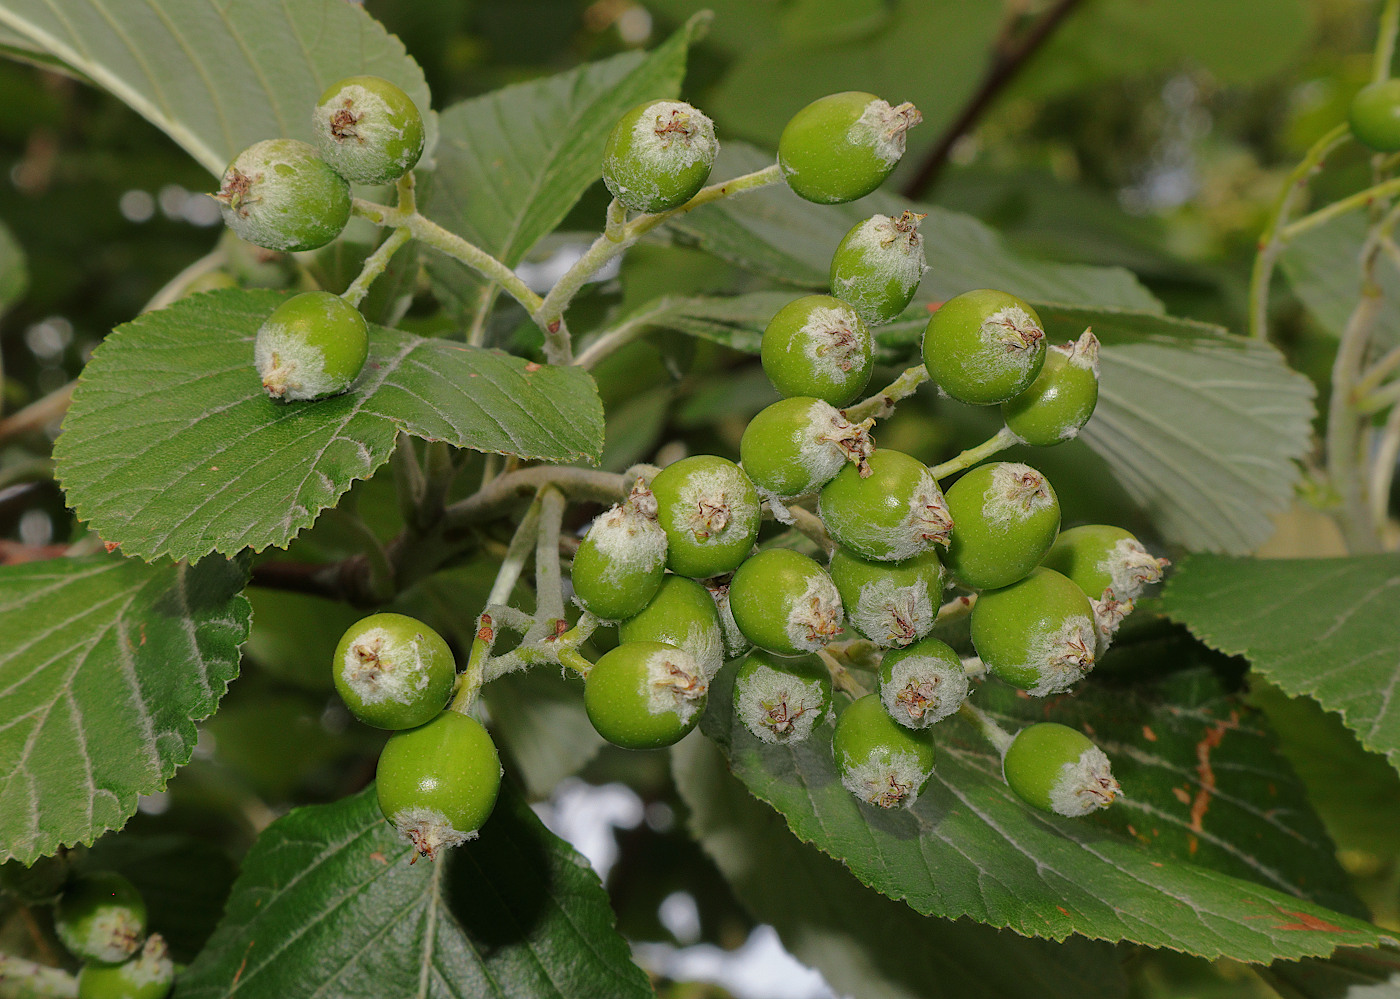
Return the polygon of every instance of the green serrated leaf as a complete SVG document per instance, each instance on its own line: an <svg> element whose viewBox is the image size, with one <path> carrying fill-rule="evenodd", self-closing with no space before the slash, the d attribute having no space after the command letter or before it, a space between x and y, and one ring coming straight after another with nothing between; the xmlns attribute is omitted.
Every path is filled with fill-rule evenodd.
<svg viewBox="0 0 1400 999"><path fill-rule="evenodd" d="M367 478L388 459L398 431L463 447L551 461L598 461L603 439L602 410L592 380L580 369L536 365L505 354L373 327L367 369L350 393L312 403L288 404L273 401L262 390L251 357L256 329L284 297L275 292L226 291L192 297L123 325L103 342L84 371L55 450L58 476L72 506L103 538L132 556L195 559L211 553L284 546L360 478Z"/></svg>
<svg viewBox="0 0 1400 999"><path fill-rule="evenodd" d="M248 577L244 565L210 558L197 565L150 566L138 560L96 556L82 559L59 559L0 568L0 774L0 861L15 857L24 863L121 826L136 810L138 796L162 790L177 767L189 761L196 740L195 723L211 714L238 669L238 648L248 631L249 605L239 594Z"/></svg>
<svg viewBox="0 0 1400 999"><path fill-rule="evenodd" d="M246 857L221 924L203 952L179 979L178 999L336 996L340 999L381 999L386 996L545 999L652 996L646 977L631 961L597 876L569 846L549 833L519 796L507 788L479 838L431 862L409 863L412 851L383 820L372 788L334 804L300 808L269 826Z"/></svg>

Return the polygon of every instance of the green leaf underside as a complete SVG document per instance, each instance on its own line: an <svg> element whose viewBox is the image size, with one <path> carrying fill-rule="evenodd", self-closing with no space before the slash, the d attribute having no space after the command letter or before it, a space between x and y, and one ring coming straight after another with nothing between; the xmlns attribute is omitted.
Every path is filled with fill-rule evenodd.
<svg viewBox="0 0 1400 999"><path fill-rule="evenodd" d="M105 88L165 132L216 177L236 153L259 140L282 137L311 140L311 112L324 88L343 77L367 73L388 78L404 89L424 113L430 150L437 130L423 73L398 40L356 4L327 4L305 0L99 0L0 0L0 24L39 51L53 56Z"/></svg>
<svg viewBox="0 0 1400 999"><path fill-rule="evenodd" d="M975 996L979 999L1021 999L1032 994L1043 999L1111 999L1126 993L1126 978L1109 946L1074 937L1062 943L1022 937L968 920L928 919L899 903L868 890L837 862L795 839L726 770L724 759L710 741L692 736L674 749L672 773L690 812L691 829L754 918L773 924L797 958L819 969L837 992L867 999L912 999L924 996Z"/></svg>
<svg viewBox="0 0 1400 999"><path fill-rule="evenodd" d="M453 997L531 997L645 997L653 994L644 974L632 963L597 876L571 847L548 832L518 794L506 789L478 839L445 853L435 862L408 863L413 852L382 818L372 787L337 803L300 808L268 827L246 857L222 921L205 950L180 979L179 999L336 996L340 999L379 999L386 996Z"/></svg>
<svg viewBox="0 0 1400 999"><path fill-rule="evenodd" d="M1358 261L1371 224L1364 213L1350 213L1301 234L1287 245L1278 261L1293 291L1319 323L1334 336L1340 336L1361 298L1362 282L1357 267L1338 267L1338 261ZM1400 340L1400 309L1396 305L1400 291L1400 270L1387 254L1379 254L1375 263L1374 280L1380 291L1380 305L1375 318L1374 335L1379 343L1394 343Z"/></svg>
<svg viewBox="0 0 1400 999"><path fill-rule="evenodd" d="M0 568L0 774L0 860L16 857L24 863L121 826L135 812L138 796L162 790L177 768L189 760L196 740L195 722L209 716L238 670L238 648L248 633L249 609L240 592L247 579L244 566L212 558L198 564L151 566L133 559L96 556L78 559L60 559Z"/></svg>
<svg viewBox="0 0 1400 999"><path fill-rule="evenodd" d="M196 296L123 325L104 341L84 371L55 450L59 478L71 506L105 539L132 555L194 559L209 553L282 546L348 489L354 479L367 478L388 459L398 431L467 448L561 462L596 461L602 448L603 412L591 379L582 370L535 365L508 355L372 326L369 362L355 387L347 394L310 403L280 403L265 395L252 360L255 330L285 296L273 292L227 291Z"/></svg>
<svg viewBox="0 0 1400 999"><path fill-rule="evenodd" d="M844 863L860 881L926 915L966 917L1027 935L1063 939L1072 933L1250 961L1329 954L1336 946L1373 946L1389 938L1367 923L1300 897L1314 892L1354 907L1317 819L1307 809L1301 789L1258 721L1208 683L1193 705L1183 689L1129 692L1084 686L1073 699L1029 700L992 681L976 690L974 700L1013 730L1025 721L1058 718L1089 731L1111 758L1128 796L1103 813L1074 820L1043 814L1020 802L1001 781L999 758L982 738L956 717L938 725L939 763L931 783L913 809L881 810L860 803L841 786L832 762L829 725L798 746L766 746L750 735L731 715L732 668L717 676L703 728L725 753L736 776L783 815L794 834Z"/></svg>
<svg viewBox="0 0 1400 999"><path fill-rule="evenodd" d="M1326 709L1338 712L1366 748L1384 755L1400 770L1400 557L1384 555L1328 559L1261 560L1200 555L1187 558L1174 571L1163 593L1166 614L1187 626L1203 642L1226 653L1247 657L1252 667L1289 694L1312 696Z"/></svg>

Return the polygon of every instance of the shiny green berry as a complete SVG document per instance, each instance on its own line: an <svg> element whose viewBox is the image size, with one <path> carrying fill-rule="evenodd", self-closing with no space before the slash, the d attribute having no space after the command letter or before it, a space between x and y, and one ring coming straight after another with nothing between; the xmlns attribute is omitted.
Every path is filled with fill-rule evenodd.
<svg viewBox="0 0 1400 999"><path fill-rule="evenodd" d="M855 466L846 466L821 490L817 507L829 533L839 544L870 560L902 561L923 553L934 543L947 543L953 524L943 495L927 466L905 453L877 448L867 460L871 475L863 476Z"/></svg>
<svg viewBox="0 0 1400 999"><path fill-rule="evenodd" d="M347 180L365 184L381 184L394 181L416 165L424 150L425 136L422 115L410 97L394 83L380 77L364 75L346 78L326 89L319 100L312 117L314 139L319 153L334 170Z"/></svg>
<svg viewBox="0 0 1400 999"><path fill-rule="evenodd" d="M379 805L384 816L420 854L433 861L441 850L472 840L494 809L503 770L492 738L478 721L456 711L444 710L423 726L394 733L384 746L377 765L376 784Z"/></svg>
<svg viewBox="0 0 1400 999"><path fill-rule="evenodd" d="M815 655L787 659L757 649L747 657L736 673L734 686L735 714L755 737L769 744L795 743L805 740L830 712L832 701L832 682L828 670Z"/></svg>
<svg viewBox="0 0 1400 999"><path fill-rule="evenodd" d="M255 341L255 362L265 390L271 397L284 401L319 399L343 393L350 388L363 369L368 356L368 327L360 311L336 295L321 290L297 295L280 304L259 328Z"/></svg>
<svg viewBox="0 0 1400 999"><path fill-rule="evenodd" d="M968 695L968 680L960 658L946 643L934 638L925 638L905 648L888 650L882 658L879 670L879 695L886 711L898 724L911 729L926 728L957 711Z"/></svg>
<svg viewBox="0 0 1400 999"><path fill-rule="evenodd" d="M601 657L585 679L584 706L594 728L604 739L622 748L639 750L661 748L674 744L697 725L706 703L709 682L694 659L679 648L660 642L626 641Z"/></svg>
<svg viewBox="0 0 1400 999"><path fill-rule="evenodd" d="M1018 797L1038 809L1069 817L1078 817L1109 806L1122 793L1118 782L1113 778L1108 758L1096 745L1079 731L1057 723L1045 722L1031 725L1017 733L1003 755L1003 772L1005 780Z"/></svg>
<svg viewBox="0 0 1400 999"><path fill-rule="evenodd" d="M80 971L77 984L77 999L165 999L174 988L175 969L166 942L158 933L148 937L140 953L120 964L87 963Z"/></svg>
<svg viewBox="0 0 1400 999"><path fill-rule="evenodd" d="M742 466L762 495L782 499L804 495L820 488L838 473L848 461L862 468L875 446L869 432L873 419L852 425L833 405L812 397L794 396L770 405L756 415L748 424L741 439L740 450Z"/></svg>
<svg viewBox="0 0 1400 999"><path fill-rule="evenodd" d="M260 141L237 155L225 171L217 198L225 222L240 238L264 248L281 251L301 251L315 249L332 241L344 228L350 217L351 197L348 183L306 143L288 138Z"/></svg>
<svg viewBox="0 0 1400 999"><path fill-rule="evenodd" d="M970 624L973 645L986 667L998 677L1039 697L1066 691L1091 670L1095 662L1097 644L1092 608L1085 593L1068 578L1052 570L1037 567L1028 576L1009 586L981 593L972 609Z"/></svg>
<svg viewBox="0 0 1400 999"><path fill-rule="evenodd" d="M1058 499L1048 480L1036 470L1021 463L997 462L979 466L965 473L945 494L954 525L945 563L954 576L968 587L990 589L1006 586L1026 576L1037 566L1056 538L1061 519Z"/></svg>
<svg viewBox="0 0 1400 999"><path fill-rule="evenodd" d="M1091 417L1097 404L1099 381L1099 342L1091 331L1086 330L1078 341L1062 346L1049 346L1041 372L1026 390L1002 404L1003 418L1007 426L1022 442L1039 447L1048 447L1074 438Z"/></svg>
<svg viewBox="0 0 1400 999"><path fill-rule="evenodd" d="M901 314L911 301L927 265L918 225L926 215L905 211L899 216L876 215L853 227L842 240L833 255L830 267L831 294L851 305L868 325L875 326L888 323Z"/></svg>
<svg viewBox="0 0 1400 999"><path fill-rule="evenodd" d="M580 605L603 620L620 620L639 614L658 592L664 576L667 548L666 534L656 520L657 504L651 491L640 478L625 502L614 506L595 519L574 558L571 575L575 595Z"/></svg>
<svg viewBox="0 0 1400 999"><path fill-rule="evenodd" d="M715 455L696 455L673 463L656 474L650 486L657 502L657 518L667 536L667 567L674 573L695 578L705 578L734 570L750 554L760 526L761 512L758 498L750 478L734 463Z"/></svg>
<svg viewBox="0 0 1400 999"><path fill-rule="evenodd" d="M887 712L878 694L869 694L854 700L838 717L833 737L833 755L843 786L860 800L879 807L912 806L934 772L936 752L930 729L912 730L897 723Z"/></svg>
<svg viewBox="0 0 1400 999"><path fill-rule="evenodd" d="M906 560L896 562L869 560L839 546L831 556L828 571L840 594L848 622L854 630L877 645L885 647L904 647L923 637L933 628L940 606L945 574L938 555L931 549Z"/></svg>
<svg viewBox="0 0 1400 999"><path fill-rule="evenodd" d="M1043 327L1035 311L1022 300L1004 292L984 289L967 292L944 303L929 319L923 339L923 358L931 377L949 396L965 403L987 405L1005 402L1027 389L1040 372L1046 352Z"/></svg>
<svg viewBox="0 0 1400 999"><path fill-rule="evenodd" d="M893 106L869 93L850 91L823 96L794 114L779 137L778 158L784 177L793 191L806 200L826 205L855 200L875 190L888 176L905 152L907 130L921 122L921 113L910 103Z"/></svg>
<svg viewBox="0 0 1400 999"><path fill-rule="evenodd" d="M724 641L719 613L714 599L707 587L687 577L669 574L663 578L656 594L643 610L619 625L619 641L626 643L643 642L664 643L682 649L694 659L707 680L713 678L724 662Z"/></svg>
<svg viewBox="0 0 1400 999"><path fill-rule="evenodd" d="M873 366L872 339L864 322L849 304L828 295L811 295L796 300L783 307L768 324L762 336L760 355L763 369L778 392L785 397L816 397L836 407L844 406L857 398L868 383Z"/></svg>
<svg viewBox="0 0 1400 999"><path fill-rule="evenodd" d="M351 712L363 723L377 728L395 730L413 728L426 723L444 709L455 680L455 659L449 647L438 633L416 618L394 613L380 613L365 618L351 626L340 639L332 660L334 685Z"/></svg>
<svg viewBox="0 0 1400 999"><path fill-rule="evenodd" d="M610 133L605 146L602 172L606 188L625 206L636 211L654 213L678 207L691 199L705 184L718 151L712 120L688 103L670 100L657 100L636 105L621 116Z"/></svg>
<svg viewBox="0 0 1400 999"><path fill-rule="evenodd" d="M1374 151L1387 153L1400 151L1400 79L1388 79L1370 84L1361 89L1352 100L1349 111L1349 122L1353 134L1357 140Z"/></svg>
<svg viewBox="0 0 1400 999"><path fill-rule="evenodd" d="M1146 586L1159 581L1169 561L1150 554L1129 531L1110 525L1085 525L1062 532L1043 560L1044 565L1067 576L1089 596L1099 634L1101 651L1113 637L1122 621L1134 608L1135 602Z"/></svg>
<svg viewBox="0 0 1400 999"><path fill-rule="evenodd" d="M78 959L111 964L124 961L137 951L145 935L147 912L145 902L136 888L125 878L115 872L103 871L81 875L71 880L65 888L54 910L54 928L62 944Z"/></svg>
<svg viewBox="0 0 1400 999"><path fill-rule="evenodd" d="M735 572L729 590L730 607L739 629L754 645L780 655L795 656L822 648L840 634L843 615L840 595L830 577L813 559L789 549L775 548L760 552L746 560Z"/></svg>

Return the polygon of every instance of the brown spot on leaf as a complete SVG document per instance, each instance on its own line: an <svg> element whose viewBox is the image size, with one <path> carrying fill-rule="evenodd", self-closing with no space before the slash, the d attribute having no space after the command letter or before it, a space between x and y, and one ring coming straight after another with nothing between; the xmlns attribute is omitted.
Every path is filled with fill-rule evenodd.
<svg viewBox="0 0 1400 999"><path fill-rule="evenodd" d="M1150 726L1144 724L1142 728L1142 733L1145 739L1150 742L1154 742L1157 741L1157 736Z"/></svg>

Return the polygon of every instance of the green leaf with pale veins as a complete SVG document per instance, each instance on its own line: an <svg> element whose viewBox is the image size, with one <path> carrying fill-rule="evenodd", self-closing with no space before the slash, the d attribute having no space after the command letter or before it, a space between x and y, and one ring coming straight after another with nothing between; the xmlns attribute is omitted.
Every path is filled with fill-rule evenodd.
<svg viewBox="0 0 1400 999"><path fill-rule="evenodd" d="M315 996L360 999L406 996L440 999L566 999L640 999L654 995L645 976L633 963L597 876L571 847L548 832L518 794L507 787L478 839L446 852L435 862L408 863L413 852L384 820L372 788L334 804L301 808L272 824L249 851L220 925L204 951L179 979L178 999L292 999Z"/></svg>
<svg viewBox="0 0 1400 999"><path fill-rule="evenodd" d="M1183 560L1173 573L1163 593L1166 612L1212 648L1246 657L1254 668L1290 695L1311 695L1326 709L1338 712L1366 748L1385 755L1400 770L1400 557L1385 555L1327 559L1260 560L1199 555Z"/></svg>
<svg viewBox="0 0 1400 999"><path fill-rule="evenodd" d="M195 722L210 716L238 669L238 648L247 635L250 609L240 594L247 577L244 566L215 558L197 564L152 566L135 559L98 557L58 559L0 568L0 775L0 862L13 856L26 864L67 844L88 843L104 831L121 827L136 810L138 796L161 791L177 767L189 761L196 739Z"/></svg>
<svg viewBox="0 0 1400 999"><path fill-rule="evenodd" d="M543 366L501 353L372 326L369 362L352 391L330 399L292 404L274 401L263 392L252 358L256 329L284 297L276 292L227 291L195 296L125 324L103 342L85 369L55 449L59 477L71 506L106 540L132 555L189 559L216 552L282 547L344 493L355 479L367 478L388 459L399 431L461 447L558 462L597 461L603 438L602 408L591 378L580 369Z"/></svg>

